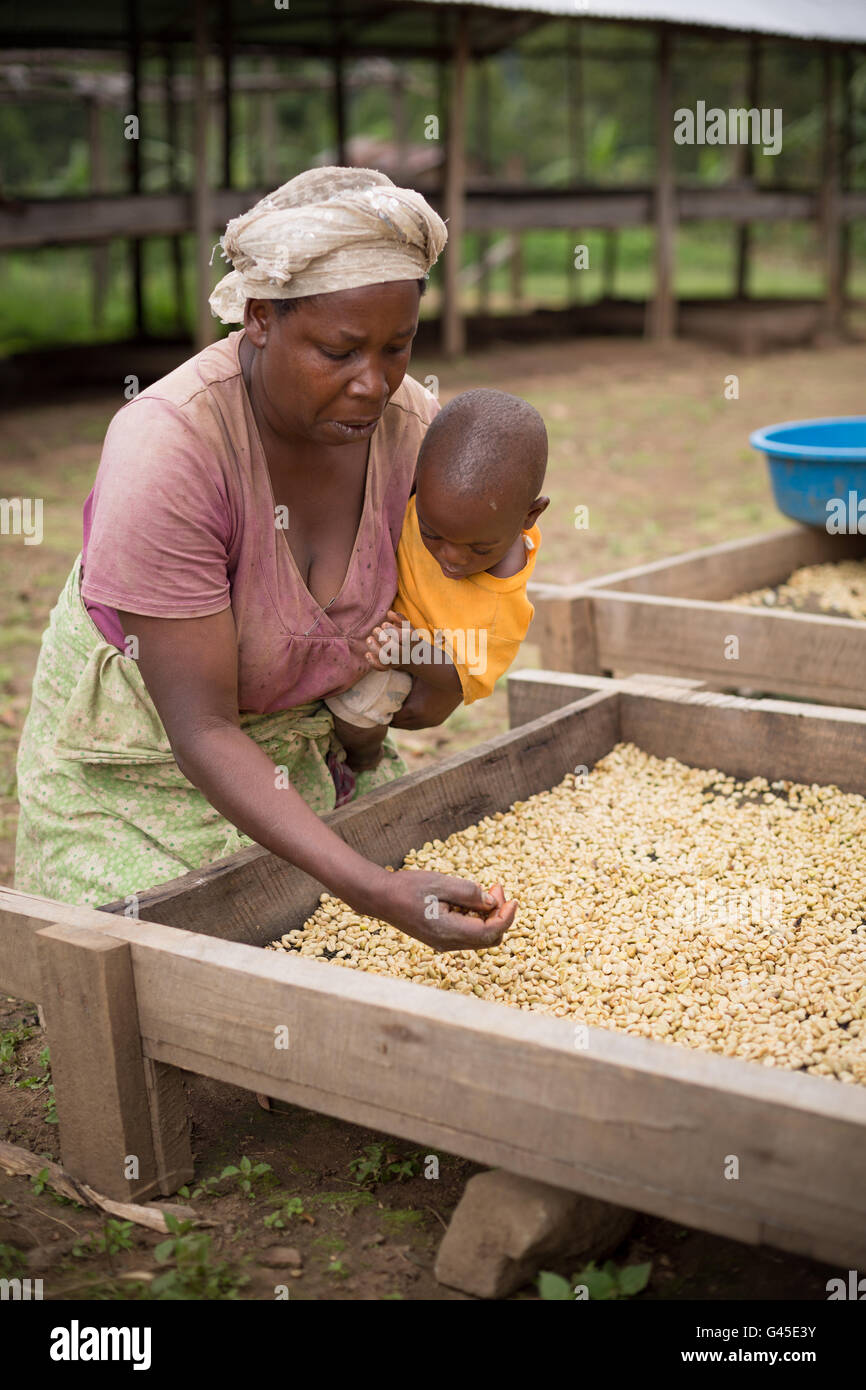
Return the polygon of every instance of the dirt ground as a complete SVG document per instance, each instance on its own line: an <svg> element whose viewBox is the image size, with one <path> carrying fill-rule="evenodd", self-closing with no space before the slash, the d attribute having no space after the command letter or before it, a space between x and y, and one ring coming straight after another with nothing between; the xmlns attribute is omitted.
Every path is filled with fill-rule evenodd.
<svg viewBox="0 0 866 1390"><path fill-rule="evenodd" d="M424 1177L425 1157L410 1146L298 1108L266 1113L247 1092L190 1077L197 1185L215 1177L190 1203L212 1225L163 1265L154 1256L161 1239L140 1229L118 1233L94 1212L59 1203L41 1182L0 1174L0 1275L33 1272L45 1280L45 1297L146 1298L165 1269L178 1271L165 1296L274 1298L276 1285L287 1285L292 1299L455 1299L463 1296L436 1284L431 1271L440 1237L474 1164L441 1153L438 1180ZM765 532L785 523L774 508L764 463L747 445L750 430L783 419L862 412L863 349L855 344L745 359L718 350L678 343L663 351L640 342L601 340L498 348L447 366L431 357L414 360L411 371L420 381L435 375L443 402L458 391L483 384L525 396L544 414L550 436L549 497L536 578L564 583L719 541ZM117 397L51 402L5 413L0 431L0 495L43 498L44 542L26 547L20 537L0 536L0 882L12 882L16 810L14 760L42 630L80 544L80 509L93 480L105 427L123 400ZM641 1216L614 1258L619 1266L651 1261L650 1283L638 1299L822 1299L834 1269ZM35 1153L60 1158L34 1007L0 999L0 1136ZM458 710L441 729L398 736L409 767L422 766L507 728L504 688L482 704ZM267 1265L272 1246L291 1247L299 1265ZM738 376L739 399L725 399L726 378ZM370 1162L365 1180L348 1165L366 1154ZM589 507L589 527L576 529L575 508ZM530 641L518 665L538 664ZM241 1160L271 1169L248 1177ZM532 1285L513 1297L537 1298ZM242 1170L218 1179L227 1164Z"/></svg>

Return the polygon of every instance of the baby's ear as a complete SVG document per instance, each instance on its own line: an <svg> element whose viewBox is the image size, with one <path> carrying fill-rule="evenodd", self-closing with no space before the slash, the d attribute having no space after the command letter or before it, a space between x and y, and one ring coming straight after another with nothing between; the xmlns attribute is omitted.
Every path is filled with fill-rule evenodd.
<svg viewBox="0 0 866 1390"><path fill-rule="evenodd" d="M527 513L523 526L523 530L530 530L536 522L541 514L546 510L551 500L545 496L540 496L535 500Z"/></svg>

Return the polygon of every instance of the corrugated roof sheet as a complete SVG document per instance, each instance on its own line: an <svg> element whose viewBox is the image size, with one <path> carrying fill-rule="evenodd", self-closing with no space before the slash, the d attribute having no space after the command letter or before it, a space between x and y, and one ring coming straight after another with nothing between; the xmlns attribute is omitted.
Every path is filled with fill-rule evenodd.
<svg viewBox="0 0 866 1390"><path fill-rule="evenodd" d="M473 0L473 7L538 13L561 17L581 16L606 20L660 21L800 38L866 43L866 0ZM409 3L431 3L451 6L455 0L409 0Z"/></svg>

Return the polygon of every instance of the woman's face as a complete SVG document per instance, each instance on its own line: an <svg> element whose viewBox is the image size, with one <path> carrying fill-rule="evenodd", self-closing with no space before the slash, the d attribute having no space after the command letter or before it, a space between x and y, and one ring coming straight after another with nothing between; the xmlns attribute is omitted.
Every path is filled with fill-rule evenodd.
<svg viewBox="0 0 866 1390"><path fill-rule="evenodd" d="M253 375L255 402L275 435L331 446L368 439L406 372L417 327L420 293L415 279L360 287L300 300L292 313L277 314L272 300L247 300L244 323L247 335L258 350Z"/></svg>

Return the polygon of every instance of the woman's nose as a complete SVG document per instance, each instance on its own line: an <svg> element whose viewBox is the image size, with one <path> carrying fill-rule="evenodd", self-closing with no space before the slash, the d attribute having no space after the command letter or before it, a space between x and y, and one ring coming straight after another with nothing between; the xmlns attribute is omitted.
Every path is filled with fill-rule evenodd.
<svg viewBox="0 0 866 1390"><path fill-rule="evenodd" d="M358 372L353 376L348 388L350 394L369 400L384 403L387 399L389 392L388 382L384 370L372 362L368 362L360 367Z"/></svg>

